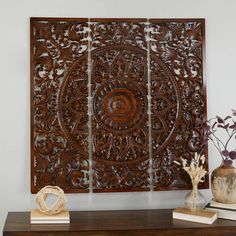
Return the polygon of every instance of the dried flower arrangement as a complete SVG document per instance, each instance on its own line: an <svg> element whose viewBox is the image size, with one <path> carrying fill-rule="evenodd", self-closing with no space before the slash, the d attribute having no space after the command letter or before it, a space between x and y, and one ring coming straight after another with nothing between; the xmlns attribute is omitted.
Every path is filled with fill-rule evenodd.
<svg viewBox="0 0 236 236"><path fill-rule="evenodd" d="M204 133L204 139L203 143L205 144L210 140L216 148L220 154L225 165L231 165L232 161L236 159L236 149L230 149L233 147L229 148L231 143L232 145L233 139L235 143L236 135L236 120L234 119L236 116L236 110L232 110L232 115L222 118L219 116L217 116L205 122ZM222 130L226 135L227 136L223 135Z"/></svg>
<svg viewBox="0 0 236 236"><path fill-rule="evenodd" d="M205 200L198 190L198 184L205 181L205 176L208 172L204 169L205 157L204 155L200 155L196 152L195 151L194 157L191 161L189 166L186 159L181 158L182 166L183 169L187 172L190 177L192 184L193 190L185 197L187 209L188 208L193 211L203 208L205 203ZM181 163L174 161L176 164L181 165Z"/></svg>

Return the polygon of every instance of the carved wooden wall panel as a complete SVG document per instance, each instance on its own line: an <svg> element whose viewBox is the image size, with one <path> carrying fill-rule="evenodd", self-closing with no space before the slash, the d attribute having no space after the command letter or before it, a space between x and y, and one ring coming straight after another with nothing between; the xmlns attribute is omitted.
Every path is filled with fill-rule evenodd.
<svg viewBox="0 0 236 236"><path fill-rule="evenodd" d="M58 185L68 192L84 192L133 191L181 189L191 188L189 178L173 161L182 157L191 159L195 151L199 151L202 138L202 123L206 113L205 90L203 78L204 20L195 19L187 20L108 19L32 18L31 23L31 179L32 192L35 192L47 184ZM201 186L208 187L208 182Z"/></svg>
<svg viewBox="0 0 236 236"><path fill-rule="evenodd" d="M179 166L173 164L173 161L182 157L189 160L193 157L193 152L200 152L203 135L203 121L206 114L206 96L203 81L203 64L204 34L205 28L203 20L159 20L155 19L150 21L150 46L151 54L153 54L161 60L158 65L151 59L150 66L151 64L152 102L152 127L153 181L154 189L158 190L165 189L178 189L187 188L191 186L190 180ZM208 178L202 187L208 186Z"/></svg>
<svg viewBox="0 0 236 236"><path fill-rule="evenodd" d="M92 48L91 52L92 58L92 85L93 107L93 122L92 126L93 138L93 183L94 191L124 191L145 190L149 187L148 178L149 159L148 148L148 118L147 111L148 107L147 94L147 44L145 40L145 25L141 22L137 23L133 21L116 21L110 22L104 21L96 22L91 23Z"/></svg>
<svg viewBox="0 0 236 236"><path fill-rule="evenodd" d="M52 20L36 19L31 21L31 104L32 108L31 113L31 171L32 169L31 180L32 192L36 192L44 186L49 184L61 186L66 192L87 192L89 184L88 171L89 170L87 137L88 135L87 118L87 98L88 94L87 87L88 80L87 69L88 60L86 56L88 48L87 42L88 32L88 26L87 19L78 19L74 22L69 20Z"/></svg>

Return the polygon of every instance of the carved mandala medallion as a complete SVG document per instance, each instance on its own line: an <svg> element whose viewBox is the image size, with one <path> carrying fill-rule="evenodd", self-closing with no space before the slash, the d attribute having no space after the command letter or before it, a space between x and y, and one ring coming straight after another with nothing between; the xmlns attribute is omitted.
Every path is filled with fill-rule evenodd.
<svg viewBox="0 0 236 236"><path fill-rule="evenodd" d="M191 188L191 181L185 173L174 161L182 157L190 161L196 152L202 152L203 128L203 120L206 115L205 88L203 77L204 20L198 19L161 20L157 19L74 19L32 18L31 23L31 162L32 169L31 182L32 192L36 193L45 185L58 185L66 192L144 191L151 189L158 190L181 189ZM208 187L207 181L199 187ZM204 168L207 169L207 161Z"/></svg>
<svg viewBox="0 0 236 236"><path fill-rule="evenodd" d="M113 132L129 132L136 128L143 120L145 116L145 112L147 111L147 99L145 95L141 90L138 85L131 81L125 80L113 80L103 84L96 92L94 96L93 102L93 106L94 114L98 123L103 127Z"/></svg>

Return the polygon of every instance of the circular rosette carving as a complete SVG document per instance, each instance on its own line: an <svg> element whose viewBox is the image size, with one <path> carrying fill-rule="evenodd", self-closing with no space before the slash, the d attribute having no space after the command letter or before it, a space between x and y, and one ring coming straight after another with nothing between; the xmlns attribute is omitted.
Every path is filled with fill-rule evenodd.
<svg viewBox="0 0 236 236"><path fill-rule="evenodd" d="M93 109L96 120L103 128L112 132L128 132L136 128L143 120L147 112L147 103L145 95L139 86L133 82L129 80L114 80L108 81L104 83L99 87L94 95L93 104Z"/></svg>

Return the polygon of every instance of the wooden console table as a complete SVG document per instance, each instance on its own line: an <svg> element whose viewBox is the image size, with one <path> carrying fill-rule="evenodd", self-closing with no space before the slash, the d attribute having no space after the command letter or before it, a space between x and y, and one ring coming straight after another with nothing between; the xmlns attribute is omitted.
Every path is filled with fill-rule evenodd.
<svg viewBox="0 0 236 236"><path fill-rule="evenodd" d="M176 236L196 236L211 235L218 236L227 235L236 236L236 221L222 220L218 219L213 225L207 225L177 220L172 220L172 210L164 209L166 210L146 210L124 211L99 211L77 212L71 212L71 224L57 225L30 225L30 212L10 212L7 217L3 233L3 236L34 236L38 235L47 236L55 236L53 235L64 236L107 236L109 235L116 236L120 235L125 236L151 236L155 235Z"/></svg>

